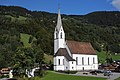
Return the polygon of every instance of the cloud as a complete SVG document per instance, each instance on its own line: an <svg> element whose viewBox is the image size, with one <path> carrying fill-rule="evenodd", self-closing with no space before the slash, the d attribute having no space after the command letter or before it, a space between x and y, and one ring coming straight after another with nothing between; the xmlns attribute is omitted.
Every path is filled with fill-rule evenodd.
<svg viewBox="0 0 120 80"><path fill-rule="evenodd" d="M111 4L117 9L120 10L120 0L112 0Z"/></svg>

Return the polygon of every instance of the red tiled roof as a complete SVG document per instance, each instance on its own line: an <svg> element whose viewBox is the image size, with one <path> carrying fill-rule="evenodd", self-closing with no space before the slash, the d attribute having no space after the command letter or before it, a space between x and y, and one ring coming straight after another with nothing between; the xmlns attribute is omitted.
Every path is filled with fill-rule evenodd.
<svg viewBox="0 0 120 80"><path fill-rule="evenodd" d="M56 56L63 56L69 61L75 61L69 54L67 50L65 49L67 48L60 48L55 55Z"/></svg>
<svg viewBox="0 0 120 80"><path fill-rule="evenodd" d="M92 43L87 42L83 42L71 41L67 41L68 48L69 48L72 54L82 54L95 55L96 53L94 49L91 44Z"/></svg>

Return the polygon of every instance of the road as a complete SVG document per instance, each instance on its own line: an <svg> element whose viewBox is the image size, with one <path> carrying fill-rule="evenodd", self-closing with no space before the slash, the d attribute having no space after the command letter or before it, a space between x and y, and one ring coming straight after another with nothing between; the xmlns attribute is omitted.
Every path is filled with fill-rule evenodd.
<svg viewBox="0 0 120 80"><path fill-rule="evenodd" d="M88 73L88 74L82 74L84 73L83 72L76 72L78 73L72 75L81 76L89 76L98 77L107 78L107 80L113 80L119 77L120 77L120 73L116 73L112 72L112 75L110 77L106 76L102 75L104 74L100 74L94 75L90 74L88 72L84 72L85 73Z"/></svg>
<svg viewBox="0 0 120 80"><path fill-rule="evenodd" d="M120 77L120 73L111 73L114 75L110 76L111 77L106 80L113 80L119 77Z"/></svg>

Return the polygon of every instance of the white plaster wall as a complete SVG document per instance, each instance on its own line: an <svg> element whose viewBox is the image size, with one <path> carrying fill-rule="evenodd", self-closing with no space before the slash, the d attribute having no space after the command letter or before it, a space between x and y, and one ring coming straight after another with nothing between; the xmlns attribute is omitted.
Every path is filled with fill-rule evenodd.
<svg viewBox="0 0 120 80"><path fill-rule="evenodd" d="M70 70L76 70L76 61L68 61L64 56L56 56L58 57L54 57L54 69L55 71L64 70L62 71L67 70L65 71ZM58 65L58 59L60 59L60 65ZM63 58L64 60L64 65L63 62ZM71 63L73 62L73 64ZM73 68L72 69L72 67L73 67Z"/></svg>
<svg viewBox="0 0 120 80"><path fill-rule="evenodd" d="M55 54L58 50L59 49L58 46L59 44L57 39L55 40L54 41L54 56Z"/></svg>
<svg viewBox="0 0 120 80"><path fill-rule="evenodd" d="M77 54L73 54L73 59L77 60L76 59L77 56L78 58L78 65L76 65L76 70L83 70L84 67L84 70L97 70L98 68L98 62L97 55L89 55ZM82 57L84 57L84 66L82 63ZM93 57L95 59L95 63L93 65ZM88 62L88 56L89 58L89 65Z"/></svg>
<svg viewBox="0 0 120 80"><path fill-rule="evenodd" d="M54 62L54 70L58 71L59 70L64 70L64 67L63 62L64 56L56 56L54 60L55 64ZM59 66L58 59L60 59L60 64Z"/></svg>
<svg viewBox="0 0 120 80"><path fill-rule="evenodd" d="M74 71L76 70L76 61L69 61L69 66L70 64L69 69L69 70Z"/></svg>
<svg viewBox="0 0 120 80"><path fill-rule="evenodd" d="M65 34L63 29L62 26L58 34L59 38L58 36L59 39L58 40L59 46L58 44L59 48L65 48ZM62 33L62 39L61 36L61 31Z"/></svg>
<svg viewBox="0 0 120 80"><path fill-rule="evenodd" d="M69 63L67 59L65 58L64 57L65 62L63 63L65 63L64 68L65 70L69 70Z"/></svg>
<svg viewBox="0 0 120 80"><path fill-rule="evenodd" d="M54 70L56 70L56 57L52 58L55 60L53 60L54 66Z"/></svg>
<svg viewBox="0 0 120 80"><path fill-rule="evenodd" d="M65 48L65 34L63 29L61 25L61 27L60 31L57 32L55 27L54 36L54 56L55 54L58 50L60 48ZM56 32L58 34L58 38L56 40ZM62 39L61 36L61 31L62 33Z"/></svg>
<svg viewBox="0 0 120 80"><path fill-rule="evenodd" d="M59 34L59 40L61 37L61 31L63 33L62 38L65 39L65 33L62 26L61 26L60 30L58 34Z"/></svg>
<svg viewBox="0 0 120 80"><path fill-rule="evenodd" d="M65 40L63 39L59 39L58 42L58 49L61 48L65 48Z"/></svg>

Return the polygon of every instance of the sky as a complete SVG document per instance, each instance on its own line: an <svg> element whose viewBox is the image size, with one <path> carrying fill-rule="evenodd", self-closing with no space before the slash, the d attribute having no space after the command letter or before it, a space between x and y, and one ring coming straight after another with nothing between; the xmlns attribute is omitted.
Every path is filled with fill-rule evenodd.
<svg viewBox="0 0 120 80"><path fill-rule="evenodd" d="M120 9L120 0L0 0L0 5L15 6L20 6L32 11L44 11L53 13L57 13L58 11L58 4L60 4L61 13L64 14L66 14L71 15L69 14L76 15L82 15L90 13L96 11L119 11Z"/></svg>

